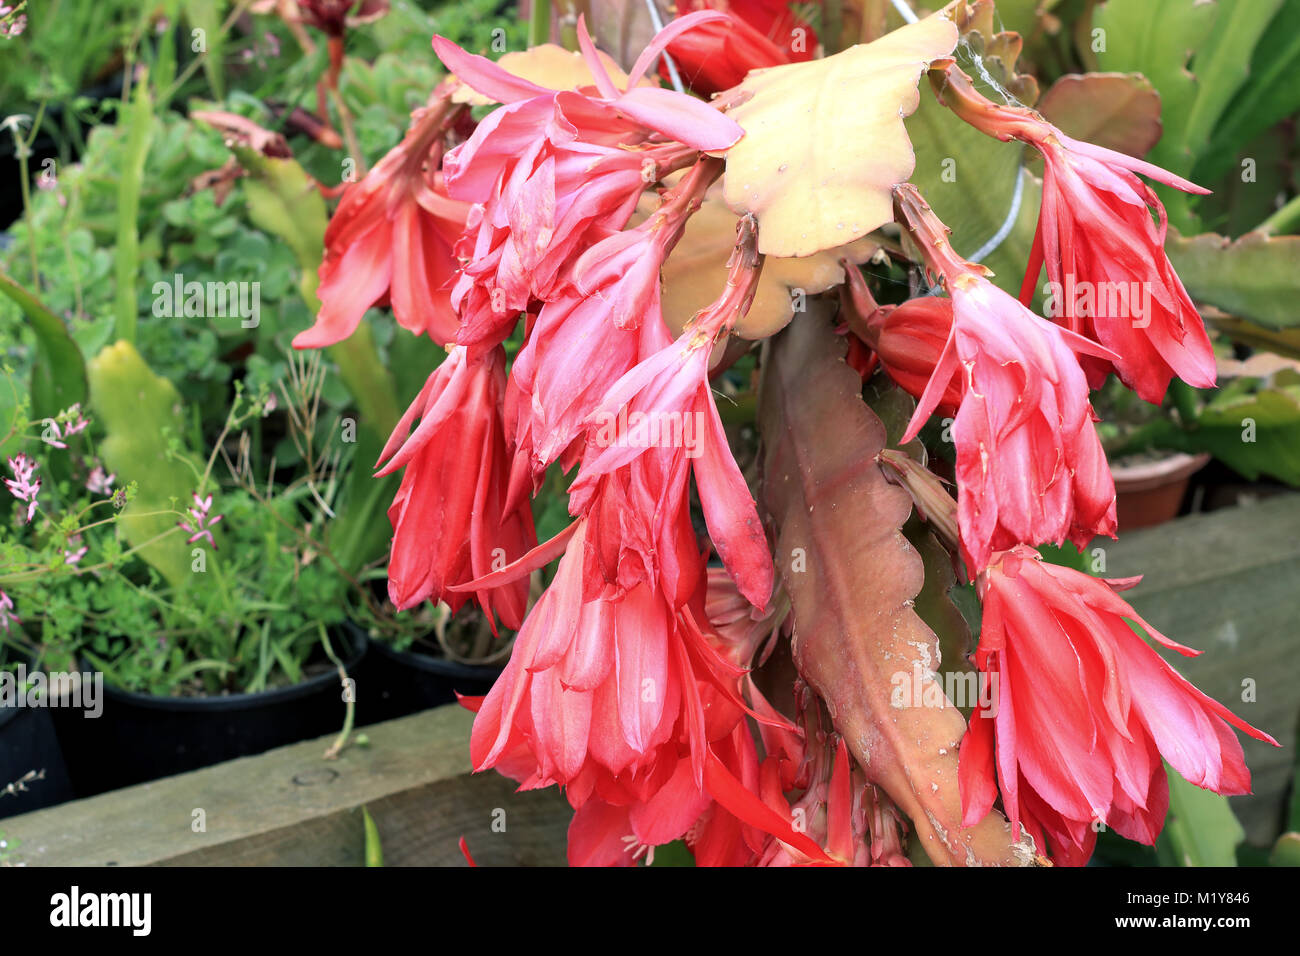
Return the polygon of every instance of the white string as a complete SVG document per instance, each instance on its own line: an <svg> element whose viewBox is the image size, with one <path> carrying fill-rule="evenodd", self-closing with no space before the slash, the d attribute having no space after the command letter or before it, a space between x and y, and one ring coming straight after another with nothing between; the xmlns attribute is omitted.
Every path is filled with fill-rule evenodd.
<svg viewBox="0 0 1300 956"><path fill-rule="evenodd" d="M672 58L665 49L661 55L668 69L674 88L680 93L685 93L684 85L677 68ZM655 0L644 0L656 34L664 30L664 24Z"/></svg>
<svg viewBox="0 0 1300 956"><path fill-rule="evenodd" d="M1017 165L1015 185L1010 208L1005 219L995 234L973 254L967 257L970 262L978 263L991 254L1007 239L1014 227L1017 220L1023 197L1024 176L1023 163Z"/></svg>
<svg viewBox="0 0 1300 956"><path fill-rule="evenodd" d="M903 0L891 0L892 5L905 22L909 24L918 22L919 18L907 5Z"/></svg>

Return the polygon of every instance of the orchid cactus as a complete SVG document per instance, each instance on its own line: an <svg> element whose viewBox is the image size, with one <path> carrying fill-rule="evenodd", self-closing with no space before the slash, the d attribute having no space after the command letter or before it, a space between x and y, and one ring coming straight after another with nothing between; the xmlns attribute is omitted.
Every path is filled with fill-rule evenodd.
<svg viewBox="0 0 1300 956"><path fill-rule="evenodd" d="M1164 251L1166 213L1147 179L1193 194L1191 181L1120 152L1074 140L1027 106L989 100L952 54L988 0L958 0L938 12L831 55L781 3L686 4L624 73L577 22L577 52L545 44L491 61L435 36L432 47L451 75L414 115L408 136L344 195L327 233L317 321L294 344L317 348L346 340L371 305L391 303L399 324L448 347L381 455L382 474L404 470L393 504L389 594L396 606L474 604L517 635L506 667L486 697L462 699L476 714L469 747L475 771L498 770L526 788L561 787L574 811L568 852L572 864L629 865L682 840L700 865L908 865L908 844L937 864L1083 864L1102 826L1151 844L1170 804L1164 760L1191 783L1226 795L1249 792L1250 778L1234 728L1266 742L1273 739L1196 690L1143 639L1192 654L1148 625L1118 593L1133 580L1105 580L1046 561L1039 548L1116 536L1115 486L1096 429L1090 391L1112 372L1145 401L1160 402L1173 377L1206 387L1216 376L1208 333ZM989 268L962 254L918 187L905 123L927 95L983 135L1030 144L1044 158L1041 209L1019 299L993 282ZM898 533L913 505L984 605L979 645L964 662L993 693L971 702L969 727L941 688L938 641L914 608L922 562ZM1153 304L1137 317L1070 294L1040 315L1034 297L1043 269L1058 288L1131 283ZM724 382L744 361L757 375L759 450L727 425ZM529 501L553 474L569 474L567 528L539 544ZM865 262L901 270L913 295L879 305ZM812 549L807 528L858 515L869 523L841 530L844 554ZM918 700L890 700L891 675L916 668L926 689ZM823 414L841 415L834 447L818 446L805 426ZM709 258L696 224L723 222L724 255ZM908 409L888 430L862 387ZM663 87L656 67L676 56L686 84ZM949 440L956 495L939 478Z"/></svg>

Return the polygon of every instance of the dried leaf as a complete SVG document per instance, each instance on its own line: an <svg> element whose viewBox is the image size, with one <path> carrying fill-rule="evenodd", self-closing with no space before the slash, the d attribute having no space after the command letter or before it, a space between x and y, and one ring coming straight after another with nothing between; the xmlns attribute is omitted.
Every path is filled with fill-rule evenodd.
<svg viewBox="0 0 1300 956"><path fill-rule="evenodd" d="M1033 861L1028 842L1013 843L1007 821L994 811L973 828L962 829L958 777L958 750L966 722L938 687L938 696L896 707L892 692L918 668L931 674L939 665L937 640L912 607L923 586L922 559L900 532L912 508L906 491L888 483L874 459L885 443L885 427L860 398L860 379L843 361L843 341L832 332L827 315L820 309L802 317L773 341L760 398L760 423L766 451L762 498L776 528L776 556L795 614L793 649L796 666L827 704L836 725L869 780L882 788L910 819L929 859L940 865L1022 865Z"/></svg>
<svg viewBox="0 0 1300 956"><path fill-rule="evenodd" d="M662 270L664 318L675 335L699 311L712 303L723 288L728 274L727 263L735 244L737 218L719 198L708 198L688 222L685 231ZM736 326L736 333L746 339L760 339L776 333L794 317L798 290L807 298L841 284L845 279L839 257L846 256L856 262L866 262L879 247L865 238L845 248L823 252L804 258L766 257L752 307Z"/></svg>
<svg viewBox="0 0 1300 956"><path fill-rule="evenodd" d="M937 15L894 31L872 43L854 46L832 57L753 71L739 88L752 96L729 114L747 133L728 153L724 192L727 204L738 213L751 212L759 218L759 252L782 257L808 256L844 245L893 220L891 188L911 176L915 160L903 121L919 105L918 78L932 60L952 52L958 38L955 24Z"/></svg>

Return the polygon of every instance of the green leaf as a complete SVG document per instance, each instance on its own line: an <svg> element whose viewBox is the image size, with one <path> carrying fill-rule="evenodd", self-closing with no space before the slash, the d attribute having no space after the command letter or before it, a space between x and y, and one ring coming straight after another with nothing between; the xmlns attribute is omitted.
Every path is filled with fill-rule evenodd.
<svg viewBox="0 0 1300 956"><path fill-rule="evenodd" d="M147 71L136 78L135 96L130 104L122 103L119 121L127 130L126 145L118 182L117 207L117 231L115 251L115 299L116 333L119 339L135 343L139 307L136 287L140 266L138 221L140 193L146 158L153 133L153 115Z"/></svg>
<svg viewBox="0 0 1300 956"><path fill-rule="evenodd" d="M1181 148L1196 161L1207 149L1212 132L1232 97L1248 78L1251 55L1272 18L1282 4L1282 0L1218 0L1215 22L1193 61L1197 91L1181 135Z"/></svg>
<svg viewBox="0 0 1300 956"><path fill-rule="evenodd" d="M1240 88L1223 114L1197 167L1197 175L1208 182L1225 172L1234 164L1244 145L1252 141L1263 131L1300 110L1300 84L1294 80L1300 69L1300 3L1286 2L1266 29L1249 61L1249 80Z"/></svg>
<svg viewBox="0 0 1300 956"><path fill-rule="evenodd" d="M1249 233L1234 242L1215 233L1186 238L1171 231L1165 246L1170 260L1192 298L1234 315L1274 329L1300 326L1300 310L1295 307L1300 294L1300 236L1266 236L1257 232Z"/></svg>
<svg viewBox="0 0 1300 956"><path fill-rule="evenodd" d="M1093 28L1104 31L1105 49L1097 53L1098 70L1110 72L1140 72L1152 82L1161 98L1164 135L1146 158L1151 162L1184 176L1190 173L1195 158L1188 148L1186 134L1202 85L1188 68L1193 54L1205 44L1215 24L1218 8L1201 0L1109 0L1094 13ZM1157 185L1173 225L1188 232L1194 220L1185 194Z"/></svg>
<svg viewBox="0 0 1300 956"><path fill-rule="evenodd" d="M1021 165L1025 149L1018 143L1002 143L976 130L924 91L919 108L905 123L917 159L911 179L943 222L951 228L953 248L961 255L970 257L1000 231L1013 205L1017 176L1023 181L1020 206L1009 236L982 262L995 272L994 283L1012 295L1018 294L1031 247L1041 201L1042 183Z"/></svg>
<svg viewBox="0 0 1300 956"><path fill-rule="evenodd" d="M362 809L364 825L365 843L365 866L370 867L380 867L384 866L382 846L378 829L367 808L363 805Z"/></svg>
<svg viewBox="0 0 1300 956"><path fill-rule="evenodd" d="M1190 452L1209 452L1249 479L1256 480L1261 474L1270 475L1291 485L1300 486L1300 385L1279 383L1285 380L1284 372L1275 374L1273 384L1260 386L1255 392L1236 390L1250 387L1250 380L1238 380L1243 385L1221 393L1202 410L1196 422L1183 430L1172 424L1158 432L1154 445Z"/></svg>
<svg viewBox="0 0 1300 956"><path fill-rule="evenodd" d="M1236 847L1245 839L1245 832L1231 810L1227 798L1189 783L1166 764L1170 794L1170 807L1164 830L1158 840L1156 849L1164 866L1204 867L1208 866L1233 867L1237 866Z"/></svg>
<svg viewBox="0 0 1300 956"><path fill-rule="evenodd" d="M15 302L27 317L37 340L38 349L32 369L31 390L33 415L38 418L49 418L75 403L85 403L87 395L86 369L82 355L62 319L49 310L33 295L8 276L0 272L0 292Z"/></svg>
<svg viewBox="0 0 1300 956"><path fill-rule="evenodd" d="M1300 833L1290 832L1279 837L1269 857L1269 865L1275 867L1300 867Z"/></svg>
<svg viewBox="0 0 1300 956"><path fill-rule="evenodd" d="M297 161L292 159L268 157L255 150L235 144L232 149L240 163L251 175L242 182L251 222L264 231L283 239L292 250L301 270L300 290L310 309L315 313L321 307L315 292L319 283L318 270L324 253L324 236L328 219L324 201L312 179Z"/></svg>
<svg viewBox="0 0 1300 956"><path fill-rule="evenodd" d="M88 365L93 410L107 433L98 449L107 469L117 474L119 488L136 482L137 494L121 513L121 527L131 546L142 546L137 553L159 571L173 587L183 587L192 579L190 549L183 534L177 530L178 514L190 505L203 466L184 449L178 453L170 451L185 432L182 400L172 383L152 372L131 343L120 340L102 350Z"/></svg>

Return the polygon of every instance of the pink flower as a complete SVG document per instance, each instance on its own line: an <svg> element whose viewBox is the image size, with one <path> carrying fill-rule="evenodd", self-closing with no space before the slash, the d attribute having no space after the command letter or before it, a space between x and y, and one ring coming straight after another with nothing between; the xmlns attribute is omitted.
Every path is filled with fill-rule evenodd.
<svg viewBox="0 0 1300 956"><path fill-rule="evenodd" d="M65 565L74 566L84 557L88 550L87 546L75 547L80 544L82 539L80 535L74 535L68 540L68 544L74 549L70 550L66 548L63 551Z"/></svg>
<svg viewBox="0 0 1300 956"><path fill-rule="evenodd" d="M388 513L394 530L389 569L389 597L400 610L429 599L446 602L455 612L469 597L451 588L500 569L526 552L537 542L528 500L508 506L505 498L512 463L505 444L501 407L505 376L505 350L499 347L474 357L458 345L437 368L396 427L381 455L382 476L405 466L401 484ZM501 588L478 591L478 602L490 616L495 611L508 628L517 629L523 621L529 584L525 578ZM410 432L418 416L420 425Z"/></svg>
<svg viewBox="0 0 1300 956"><path fill-rule="evenodd" d="M37 497L41 484L39 479L34 479L35 470L40 466L21 452L8 459L8 464L14 479L5 479L5 483L14 497L28 505L24 522L30 523L37 507Z"/></svg>
<svg viewBox="0 0 1300 956"><path fill-rule="evenodd" d="M213 499L211 494L201 499L197 493L192 493L194 506L188 509L189 521L178 521L178 526L191 534L186 543L192 544L201 539L206 539L213 549L217 549L211 529L223 519L224 515L209 516Z"/></svg>
<svg viewBox="0 0 1300 956"><path fill-rule="evenodd" d="M653 449L661 455L667 449L668 468L682 473L678 494L685 494L685 468L690 465L713 544L743 595L756 607L766 608L772 590L773 570L766 537L747 486L732 455L708 384L709 359L715 344L747 310L756 286L758 273L753 242L742 238L734 255L727 286L720 298L693 319L676 341L652 354L614 383L588 419L591 431L579 478L570 489L570 513L587 512L599 481Z"/></svg>
<svg viewBox="0 0 1300 956"><path fill-rule="evenodd" d="M89 475L85 486L88 491L95 494L110 494L115 480L115 474L106 474L102 466L96 465Z"/></svg>
<svg viewBox="0 0 1300 956"><path fill-rule="evenodd" d="M721 170L721 164L705 160L690 169L679 184L665 194L662 205L636 228L614 233L589 248L566 273L565 289L543 305L513 367L506 400L507 429L516 439L517 470L513 494L522 493L530 476L535 487L549 465L569 449L573 465L583 450L577 439L586 431L586 420L612 385L637 363L668 344L660 303L660 269L708 187Z"/></svg>
<svg viewBox="0 0 1300 956"><path fill-rule="evenodd" d="M1014 138L1034 146L1044 158L1043 200L1021 299L1028 303L1044 260L1051 285L1052 313L1064 326L1092 338L1114 353L1108 360L1084 359L1092 387L1099 387L1112 366L1121 379L1143 399L1159 405L1173 375L1197 387L1212 387L1217 379L1214 355L1202 321L1164 251L1167 217L1162 203L1136 173L1188 193L1207 194L1204 189L1161 168L1127 155L1072 139L1031 110L994 104L977 92L967 75L950 65L931 74L942 97L963 119L990 135L1006 140Z"/></svg>
<svg viewBox="0 0 1300 956"><path fill-rule="evenodd" d="M414 112L406 137L359 182L349 185L327 228L325 255L319 270L321 308L314 325L293 338L295 348L319 348L350 337L368 307L391 302L396 322L416 335L427 333L441 345L453 341L459 321L450 303L450 284L459 267L452 250L464 229L470 207L447 196L440 165L445 127L462 109L449 101L454 84L445 84L435 92L428 106Z"/></svg>
<svg viewBox="0 0 1300 956"><path fill-rule="evenodd" d="M1154 629L1112 590L1133 585L1136 579L1109 582L1042 561L1034 549L1019 547L997 555L977 582L983 605L983 620L975 664L994 679L995 708L981 703L960 748L960 781L965 826L974 825L989 811L1000 790L1008 819L1028 830L1042 853L1048 845L1058 862L1081 866L1092 852L1099 822L1127 838L1151 845L1162 827L1169 800L1162 755L1189 783L1226 795L1250 793L1250 776L1230 724L1259 740L1276 743L1189 684L1129 627L1134 621L1157 643L1186 655L1198 653L1173 642Z"/></svg>
<svg viewBox="0 0 1300 956"><path fill-rule="evenodd" d="M602 64L581 21L578 37L595 85L582 91L547 89L515 76L489 60L465 52L440 36L433 45L446 66L476 91L504 104L479 125L471 139L448 154L445 165L449 195L478 204L467 225L467 234L458 252L466 264L452 297L464 321L458 342L466 344L501 341L533 298L548 300L558 291L562 268L590 245L626 225L644 188L670 171L694 161L694 151L724 150L743 135L738 125L707 104L674 91L638 85L663 45L683 31L721 15L703 13L680 19L661 32L634 65L624 90L618 88Z"/></svg>
<svg viewBox="0 0 1300 956"><path fill-rule="evenodd" d="M9 595L0 589L0 625L7 633L13 625L21 624L21 620L13 613L14 605L12 600Z"/></svg>
<svg viewBox="0 0 1300 956"><path fill-rule="evenodd" d="M1073 541L1081 549L1097 534L1115 535L1115 488L1094 424L1087 382L1073 351L1109 356L1100 346L1036 316L953 254L942 229L911 185L895 190L905 218L920 236L950 292L954 317L949 337L903 440L910 441L919 431L960 369L963 395L952 429L959 489L958 520L963 556L972 575L985 567L992 553L1025 543Z"/></svg>

